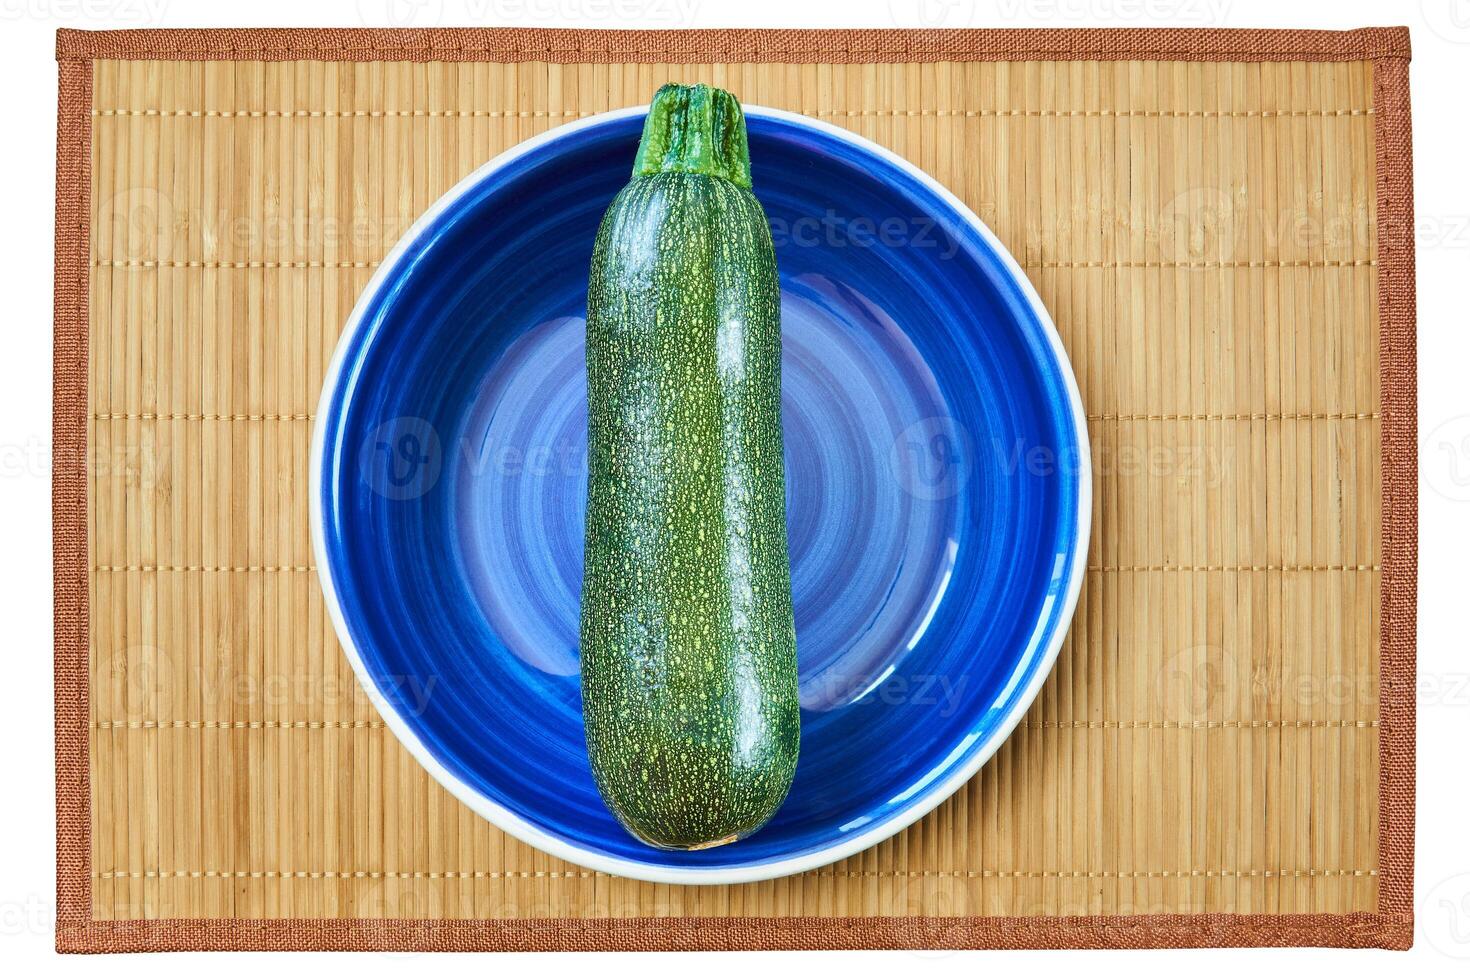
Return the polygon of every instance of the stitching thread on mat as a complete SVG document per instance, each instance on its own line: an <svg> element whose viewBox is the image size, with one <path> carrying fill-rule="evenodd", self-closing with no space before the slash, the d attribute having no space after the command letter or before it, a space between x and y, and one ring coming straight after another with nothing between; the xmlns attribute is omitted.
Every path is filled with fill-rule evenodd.
<svg viewBox="0 0 1470 980"><path fill-rule="evenodd" d="M1285 939L1299 945L1323 945L1324 930L1342 929L1352 934L1373 937L1396 926L1412 926L1412 915L1360 912L1306 914L1306 918L1334 921L1330 927L1317 923L1291 924L1283 914L1261 913L1273 921L1256 923L1236 921L1221 926L1171 920L1204 918L1207 914L1181 913L1175 916L1142 914L1108 914L1092 917L1088 928L1107 934L1175 932L1191 937L1207 934L1219 947L1221 933ZM347 936L367 935L380 938L386 925L390 938L407 938L408 944L388 948L409 950L422 949L412 943L425 935L458 934L467 926L473 931L507 922L511 928L520 928L516 920L456 920L448 919L392 920L366 918L347 921ZM344 920L314 919L280 920L228 919L190 920L193 928L223 925L231 938L247 935L259 940L275 939L276 927L295 942L300 932L316 938L337 935ZM57 934L83 937L120 935L124 943L141 934L161 933L165 942L180 929L179 919L112 919L57 923ZM609 926L616 928L630 920L606 918L556 920L558 926L602 938ZM1055 937L1055 920L1046 918L1009 917L1002 928ZM808 916L809 920L845 930L849 935L864 936L867 926L848 919ZM762 920L729 916L719 927L728 930L760 926ZM187 945L141 949L130 946L118 951L159 951L163 949L216 950L219 946ZM987 916L959 916L965 926L987 922ZM920 920L943 922L943 917L920 916ZM1157 918L1170 918L1169 926L1158 925ZM1056 948L1087 948L1075 944ZM681 918L670 918L661 921L680 922ZM1326 932L1329 944L1335 934ZM648 949L672 949L666 945ZM271 949L296 948L288 945Z"/></svg>
<svg viewBox="0 0 1470 980"><path fill-rule="evenodd" d="M1292 412L1284 413L1262 412L1238 413L1100 413L1087 415L1088 421L1143 421L1156 422L1179 421L1332 421L1375 420L1380 418L1379 412Z"/></svg>
<svg viewBox="0 0 1470 980"><path fill-rule="evenodd" d="M96 730L270 730L377 730L385 727L385 723L380 720L340 721L227 721L205 720L97 720L91 726Z"/></svg>
<svg viewBox="0 0 1470 980"><path fill-rule="evenodd" d="M815 870L797 876L812 878L914 878L1087 879L1277 878L1350 878L1377 877L1375 869L1343 869L1219 870L1211 869L1176 871L1015 871L997 870L930 871ZM610 878L614 876L602 872L582 871L290 871L265 870L245 871L217 870L182 871L145 870L94 872L94 879L416 879L439 880L474 879Z"/></svg>
<svg viewBox="0 0 1470 980"><path fill-rule="evenodd" d="M1375 259L1350 259L1346 260L1251 260L1229 261L1157 261L1151 260L1129 261L1054 261L1020 262L1024 269L1183 269L1187 270L1268 269L1313 269L1375 267L1377 263Z"/></svg>
<svg viewBox="0 0 1470 980"><path fill-rule="evenodd" d="M314 260L286 261L256 260L223 261L207 260L107 259L96 259L93 266L100 268L129 269L240 269L369 269L377 266L380 261L348 260L331 262Z"/></svg>
<svg viewBox="0 0 1470 980"><path fill-rule="evenodd" d="M605 56L625 59L640 52L646 57L697 57L700 62L723 63L727 54L737 56L731 63L761 63L790 54L813 54L809 47L765 44L754 38L750 44L713 45L682 52L670 47L635 49L580 45L566 48L522 43L511 45L407 43L331 44L322 42L271 46L213 45L204 52L216 56L215 60L240 60L242 56L279 57L299 60L310 56L368 54L410 56L459 55L532 56L532 60L562 61L561 56ZM806 62L811 63L852 63L855 54L869 64L881 56L916 56L936 60L1004 52L1008 60L1036 60L1053 57L1069 61L1107 59L1112 47L1096 51L1079 50L1074 44L1059 47L1033 46L976 50L975 46L916 48L912 45L885 48L874 44L856 47L851 42L826 44L818 53L843 56L847 62ZM1266 59L1289 54L1297 59L1319 57L1340 60L1397 59L1408 61L1409 54L1378 43L1343 48L1307 46L1298 51L1245 47L1224 50L1220 63ZM1200 54L1199 45L1149 47L1141 44L1121 46L1131 60L1167 60L1174 57L1192 57ZM199 48L177 44L151 46L128 54L135 58L146 56L147 60L186 60L201 53ZM113 56L57 52L60 59L88 61ZM835 32L801 31L816 34Z"/></svg>
<svg viewBox="0 0 1470 980"><path fill-rule="evenodd" d="M1088 567L1088 572L1229 572L1234 573L1257 572L1358 572L1381 571L1381 565L1369 564L1232 565L1215 564L1183 565L1149 564L1105 566L1093 565Z"/></svg>
<svg viewBox="0 0 1470 980"><path fill-rule="evenodd" d="M1169 721L1117 722L1111 721L1025 722L1019 727L1037 730L1209 730L1302 729L1364 729L1377 728L1379 723L1375 720L1274 720L1240 721Z"/></svg>
<svg viewBox="0 0 1470 980"><path fill-rule="evenodd" d="M1087 415L1089 422L1124 422L1229 421L1339 421L1376 420L1382 417L1379 412L1291 412L1285 413L1263 412L1237 413L1100 413ZM247 421L314 421L315 413L266 413L96 412L90 417L100 421L209 421L224 422Z"/></svg>
<svg viewBox="0 0 1470 980"><path fill-rule="evenodd" d="M1019 262L1027 270L1099 270L1103 269L1146 270L1181 270L1302 269L1365 268L1377 267L1376 259L1345 259L1341 260L1250 260L1230 261L1100 260L1052 261L1048 260ZM114 259L97 258L92 262L96 268L127 269L308 270L319 269L326 270L371 269L379 265L382 260L198 260Z"/></svg>
<svg viewBox="0 0 1470 980"><path fill-rule="evenodd" d="M1071 721L1024 722L1020 727L1035 730L1221 730L1364 729L1377 728L1380 724L1375 720L1268 720L1246 721ZM343 721L229 721L207 720L119 720L96 720L91 726L97 730L376 730L386 727L382 720Z"/></svg>
<svg viewBox="0 0 1470 980"><path fill-rule="evenodd" d="M311 421L316 417L313 413L166 413L144 412L96 412L91 415L93 420L104 421Z"/></svg>
<svg viewBox="0 0 1470 980"><path fill-rule="evenodd" d="M122 573L137 572L195 572L218 573L298 573L315 571L315 564L279 565L172 565L150 564L98 564L91 566L94 572Z"/></svg>
<svg viewBox="0 0 1470 980"><path fill-rule="evenodd" d="M1088 567L1088 572L1379 572L1383 568L1377 564L1110 564L1096 564ZM94 564L92 572L315 572L316 564Z"/></svg>
<svg viewBox="0 0 1470 980"><path fill-rule="evenodd" d="M1319 118L1366 117L1375 114L1371 108L1285 110L1201 110L1015 109L895 109L812 109L798 110L804 115L822 118L1012 118L1175 118L1192 119L1233 118ZM601 110L480 110L472 109L346 110L290 110L114 108L92 110L93 117L192 118L310 118L581 118L598 114Z"/></svg>

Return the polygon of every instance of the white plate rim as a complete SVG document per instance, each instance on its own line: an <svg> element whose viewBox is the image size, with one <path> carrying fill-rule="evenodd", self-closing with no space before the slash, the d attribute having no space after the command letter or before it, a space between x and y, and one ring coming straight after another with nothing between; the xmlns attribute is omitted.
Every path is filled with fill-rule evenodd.
<svg viewBox="0 0 1470 980"><path fill-rule="evenodd" d="M647 104L598 114L557 126L510 147L476 169L439 198L395 243L362 291L346 323L324 378L313 428L309 478L310 531L317 574L334 629L352 668L387 727L435 780L469 808L505 832L552 855L593 870L651 882L692 885L740 884L787 876L833 863L887 839L927 814L952 795L990 759L1027 712L1053 668L1069 630L1082 584L1091 529L1092 479L1089 438L1080 393L1072 366L1051 316L1024 271L985 223L946 187L908 160L855 133L802 114L755 105L743 105L745 114L814 129L876 155L918 180L963 218L990 247L1031 308L1049 343L1066 387L1078 444L1076 536L1070 557L1072 570L1057 622L1039 663L1010 712L972 754L965 766L916 795L914 802L861 834L824 848L780 859L729 867L685 868L648 864L583 849L543 830L470 787L439 762L398 713L366 667L347 626L328 560L323 532L322 470L328 413L337 393L348 350L352 348L374 297L424 231L473 187L497 170L547 144L583 129L648 112Z"/></svg>

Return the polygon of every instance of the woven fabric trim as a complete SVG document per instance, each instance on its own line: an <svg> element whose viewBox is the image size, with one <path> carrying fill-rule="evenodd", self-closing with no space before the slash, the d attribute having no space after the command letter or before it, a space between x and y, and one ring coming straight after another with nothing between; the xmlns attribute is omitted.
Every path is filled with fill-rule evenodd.
<svg viewBox="0 0 1470 980"><path fill-rule="evenodd" d="M1367 28L1351 31L1235 29L1042 29L838 30L756 29L631 31L615 30L480 28L366 29L167 29L104 31L58 30L57 59L433 61L676 63L736 62L830 63L1036 60L1342 61L1410 57L1408 28Z"/></svg>
<svg viewBox="0 0 1470 980"><path fill-rule="evenodd" d="M283 949L344 950L481 950L1214 947L1221 946L1328 946L1406 949L1412 944L1417 527L1416 364L1412 174L1406 28L1373 28L1346 32L1225 30L704 31L640 32L529 30L236 30L58 31L59 84L56 181L53 448L54 666L57 835L57 950L67 952ZM1382 446L1382 574L1378 912L1316 915L1152 915L1095 917L592 919L498 920L92 920L88 754L88 573L86 451L92 59L603 61L654 63L709 60L800 62L1036 60L1374 61Z"/></svg>
<svg viewBox="0 0 1470 980"><path fill-rule="evenodd" d="M1380 913L1412 919L1415 798L1417 519L1417 403L1415 256L1408 62L1394 60L1374 63L1378 252L1379 342L1381 422L1381 538L1382 556L1380 638L1379 841Z"/></svg>

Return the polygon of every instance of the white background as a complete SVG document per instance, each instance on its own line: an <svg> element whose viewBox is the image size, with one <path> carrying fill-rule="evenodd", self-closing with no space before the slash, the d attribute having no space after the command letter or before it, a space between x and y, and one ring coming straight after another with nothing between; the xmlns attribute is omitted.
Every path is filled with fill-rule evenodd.
<svg viewBox="0 0 1470 980"><path fill-rule="evenodd" d="M111 976L252 975L261 970L350 969L362 977L406 971L582 973L698 971L702 977L814 969L858 977L920 971L957 976L1000 970L1232 976L1250 970L1322 970L1341 976L1380 974L1465 976L1470 967L1470 764L1470 666L1464 634L1470 530L1470 210L1470 0L864 0L805 5L783 0L345 0L332 3L273 0L0 0L0 104L7 140L0 156L0 470L0 606L6 674L0 684L0 717L6 748L0 780L0 961L14 977L42 970L67 975L106 970ZM54 906L49 484L53 202L56 75L53 53L56 27L321 26L498 25L600 27L1186 26L1346 28L1406 23L1411 27L1418 226L1420 418L1419 763L1416 949L1407 954L1305 950L1019 953L525 954L496 956L355 954L351 963L328 963L323 954L161 954L121 957L58 957L52 951Z"/></svg>

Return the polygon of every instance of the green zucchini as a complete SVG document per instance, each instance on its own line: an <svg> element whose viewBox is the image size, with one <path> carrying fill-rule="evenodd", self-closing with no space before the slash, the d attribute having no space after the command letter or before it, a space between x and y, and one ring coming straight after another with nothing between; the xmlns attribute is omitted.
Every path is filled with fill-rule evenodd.
<svg viewBox="0 0 1470 980"><path fill-rule="evenodd" d="M589 281L586 355L589 405L589 470L581 628L582 699L589 758L599 791L609 808L635 837L660 848L697 849L727 843L755 832L778 809L792 782L799 748L798 681L784 503L779 287L769 224L752 192L744 115L732 94L705 86L667 85L656 94L645 124L630 183L612 201L596 237Z"/></svg>

